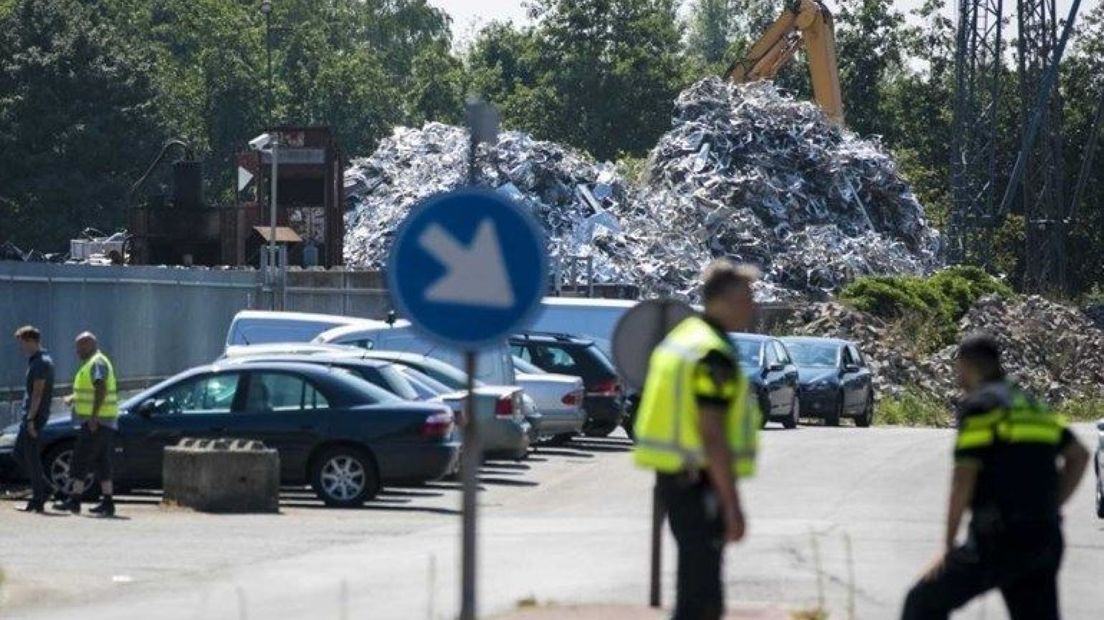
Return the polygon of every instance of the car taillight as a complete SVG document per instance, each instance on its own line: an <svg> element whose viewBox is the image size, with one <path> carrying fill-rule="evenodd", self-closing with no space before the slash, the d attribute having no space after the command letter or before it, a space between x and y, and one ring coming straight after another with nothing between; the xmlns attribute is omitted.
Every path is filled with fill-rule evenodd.
<svg viewBox="0 0 1104 620"><path fill-rule="evenodd" d="M496 400L494 411L495 416L498 418L512 418L515 414L515 402L513 396L503 396Z"/></svg>
<svg viewBox="0 0 1104 620"><path fill-rule="evenodd" d="M594 385L588 394L596 396L615 396L619 394L621 390L621 386L619 381L616 377L610 379L604 380Z"/></svg>
<svg viewBox="0 0 1104 620"><path fill-rule="evenodd" d="M581 390L577 390L564 395L561 400L564 405L573 406L577 405L581 402L582 392Z"/></svg>
<svg viewBox="0 0 1104 620"><path fill-rule="evenodd" d="M420 428L420 435L424 438L436 439L448 437L452 432L454 423L454 414L450 411L442 411L428 416Z"/></svg>

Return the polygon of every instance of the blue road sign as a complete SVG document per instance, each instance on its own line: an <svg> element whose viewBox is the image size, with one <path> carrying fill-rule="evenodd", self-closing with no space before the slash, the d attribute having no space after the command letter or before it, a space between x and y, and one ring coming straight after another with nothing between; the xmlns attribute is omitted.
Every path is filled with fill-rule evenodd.
<svg viewBox="0 0 1104 620"><path fill-rule="evenodd" d="M525 326L538 306L546 288L547 260L543 235L529 214L501 194L481 189L462 189L433 197L414 208L398 229L389 257L387 276L392 299L400 313L424 334L439 342L465 350L474 350L501 343L508 335Z"/></svg>

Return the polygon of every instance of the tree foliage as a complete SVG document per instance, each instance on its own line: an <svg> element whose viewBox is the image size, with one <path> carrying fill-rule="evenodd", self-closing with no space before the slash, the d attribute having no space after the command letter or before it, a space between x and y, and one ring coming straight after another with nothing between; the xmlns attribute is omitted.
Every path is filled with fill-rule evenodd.
<svg viewBox="0 0 1104 620"><path fill-rule="evenodd" d="M54 251L86 225L106 229L123 224L128 187L168 138L182 138L204 162L208 200L224 205L234 201L234 157L247 140L271 124L331 125L347 154L366 155L396 125L462 121L465 96L478 93L499 106L504 125L588 151L597 158L622 160L625 170L637 171L659 135L669 127L673 98L692 81L723 72L758 40L782 10L779 0L534 0L526 25L488 23L460 53L454 49L449 18L426 0L278 0L267 21L258 2L237 0L0 0L0 239ZM879 135L937 226L949 222L955 32L947 0L928 0L906 20L891 0L840 0L833 2L839 64L847 126L863 135ZM1082 199L1074 209L1068 250L1075 292L1104 287L1104 146L1104 136L1092 133L1096 105L1104 89L1104 4L1085 5L1061 67L1066 195L1070 202L1091 140L1097 143L1096 163L1086 169ZM1007 57L1001 81L1002 98L998 113L997 171L1006 176L1018 151L1024 115L1013 56ZM1021 204L988 236L993 257L987 266L1018 283L1027 252ZM807 66L800 52L774 80L797 98L812 99Z"/></svg>

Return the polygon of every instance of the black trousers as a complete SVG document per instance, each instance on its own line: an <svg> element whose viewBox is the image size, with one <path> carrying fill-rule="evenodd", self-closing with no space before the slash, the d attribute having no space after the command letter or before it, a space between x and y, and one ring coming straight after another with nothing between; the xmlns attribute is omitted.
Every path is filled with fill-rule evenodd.
<svg viewBox="0 0 1104 620"><path fill-rule="evenodd" d="M1057 589L1057 575L1064 549L1060 528L1054 526L1014 535L1010 534L987 540L972 536L966 544L953 550L947 558L944 570L935 580L918 582L908 594L903 614L903 620L947 619L951 611L966 604L973 598L994 588L1000 589L1012 620L1056 620L1060 618Z"/></svg>
<svg viewBox="0 0 1104 620"><path fill-rule="evenodd" d="M657 484L678 548L677 597L673 620L720 620L724 610L722 578L722 555L724 547L724 525L718 498L706 475L703 471L700 476L658 474Z"/></svg>
<svg viewBox="0 0 1104 620"><path fill-rule="evenodd" d="M41 447L39 438L32 437L28 431L28 423L25 421L20 428L14 448L14 452L26 477L32 486L32 494L31 503L44 503L48 498L52 484L45 476L40 451Z"/></svg>

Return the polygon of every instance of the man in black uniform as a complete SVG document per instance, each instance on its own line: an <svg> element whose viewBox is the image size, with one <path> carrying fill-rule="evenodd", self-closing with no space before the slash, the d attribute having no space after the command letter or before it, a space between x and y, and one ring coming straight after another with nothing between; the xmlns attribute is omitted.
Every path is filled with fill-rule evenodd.
<svg viewBox="0 0 1104 620"><path fill-rule="evenodd" d="M41 345L41 334L37 328L27 325L18 329L14 334L23 353L28 359L23 405L23 417L15 446L14 453L19 459L33 490L31 498L22 510L26 512L43 513L50 485L43 472L40 435L49 418L54 381L54 364L48 353Z"/></svg>
<svg viewBox="0 0 1104 620"><path fill-rule="evenodd" d="M903 614L905 620L948 618L950 612L986 591L999 587L1012 619L1046 620L1059 618L1056 580L1064 548L1061 530L1060 508L1074 492L1088 463L1089 453L1074 437L1063 420L1007 381L1001 365L999 346L990 336L970 336L959 345L956 366L959 383L967 394L960 406L952 488L949 499L944 552L908 594ZM968 506L972 514L966 544L957 547L955 543L961 519Z"/></svg>

